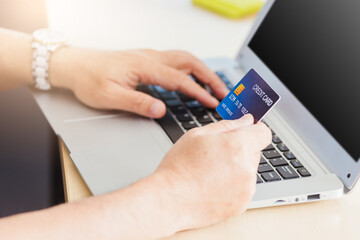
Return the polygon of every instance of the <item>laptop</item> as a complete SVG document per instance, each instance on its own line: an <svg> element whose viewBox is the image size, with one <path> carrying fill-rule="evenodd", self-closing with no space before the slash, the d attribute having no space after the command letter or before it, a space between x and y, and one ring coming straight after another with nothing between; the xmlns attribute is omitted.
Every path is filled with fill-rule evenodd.
<svg viewBox="0 0 360 240"><path fill-rule="evenodd" d="M337 198L352 190L359 176L360 168L360 147L357 139L360 134L360 103L357 92L360 88L359 48L360 36L357 32L359 3L352 1L326 1L326 7L322 1L268 0L261 11L247 39L235 59L219 58L207 59L203 61L219 75L230 89L238 82L249 69L253 68L272 86L282 99L263 120L271 128L273 136L272 142L262 153L257 175L257 189L249 208L255 208L299 203ZM192 99L180 93L167 91L157 86L139 86L139 89L163 100L167 106L167 112L164 118L157 120L144 118L130 113L117 111L101 111L89 108L80 103L70 91L56 89L50 93L34 91L34 96L56 133L64 142L70 153L71 157L92 193L97 195L123 188L154 172L166 153L179 138L189 129L221 120L213 109L207 109Z"/></svg>

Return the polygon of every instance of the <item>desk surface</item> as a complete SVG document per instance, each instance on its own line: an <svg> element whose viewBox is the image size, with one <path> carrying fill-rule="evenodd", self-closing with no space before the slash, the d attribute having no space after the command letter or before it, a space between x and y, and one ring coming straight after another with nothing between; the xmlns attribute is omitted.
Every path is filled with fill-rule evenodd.
<svg viewBox="0 0 360 240"><path fill-rule="evenodd" d="M86 0L73 1L69 0L59 1L55 0L47 0L49 26L64 32L67 32L72 43L86 47L92 47L108 49L152 48L160 50L171 49L180 49L189 51L201 58L219 56L234 57L244 40L254 21L254 17L235 21L226 19L198 8L191 5L190 1L180 0L134 0L130 1L120 0L93 1L90 5ZM360 189L358 186L352 193L340 199L297 205L251 210L242 215L207 228L179 233L169 239L178 240L201 239L300 239L360 239L360 229L357 225L360 214ZM72 162L65 148L61 145L62 151L65 182L68 201L75 201L90 196L90 192Z"/></svg>

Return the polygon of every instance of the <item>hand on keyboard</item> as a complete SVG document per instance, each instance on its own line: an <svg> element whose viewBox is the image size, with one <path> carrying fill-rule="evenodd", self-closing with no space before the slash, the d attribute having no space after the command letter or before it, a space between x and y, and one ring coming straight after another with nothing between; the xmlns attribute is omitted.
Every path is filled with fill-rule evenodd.
<svg viewBox="0 0 360 240"><path fill-rule="evenodd" d="M129 111L148 117L157 118L163 117L166 111L164 102L149 95L143 92L136 91L135 89L139 84L152 85L158 85L168 90L180 91L188 96L197 100L206 107L216 107L219 101L199 85L204 84L209 86L218 98L222 98L226 96L227 92L225 85L215 73L210 70L197 58L185 52L179 51L170 51L162 52L151 50L122 51L115 52L84 49L70 47L61 49L54 54L50 69L51 75L50 77L52 85L71 89L80 100L87 105L100 109L113 109ZM187 76L193 74L200 82L195 82Z"/></svg>
<svg viewBox="0 0 360 240"><path fill-rule="evenodd" d="M254 120L251 115L247 115L240 119L228 121L225 120L198 128L191 129L178 140L164 158L155 174L165 178L165 183L170 184L164 188L169 190L169 197L178 207L179 219L183 220L180 216L187 216L185 220L192 221L183 223L189 228L200 227L217 222L234 215L239 214L245 210L255 191L256 179L261 150L271 143L271 131L262 123L253 124Z"/></svg>

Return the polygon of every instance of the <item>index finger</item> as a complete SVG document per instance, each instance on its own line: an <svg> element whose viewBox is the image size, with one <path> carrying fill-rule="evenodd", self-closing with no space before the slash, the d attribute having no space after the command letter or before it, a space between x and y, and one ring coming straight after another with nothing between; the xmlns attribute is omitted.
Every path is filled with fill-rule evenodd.
<svg viewBox="0 0 360 240"><path fill-rule="evenodd" d="M145 84L150 84L159 85L167 90L173 91L180 91L185 94L199 101L203 105L207 107L214 108L219 104L218 100L209 94L207 91L194 81L189 78L186 74L178 70L162 64L154 62L148 62L143 64L144 70L140 73L141 78L141 82ZM151 71L147 70L151 68Z"/></svg>
<svg viewBox="0 0 360 240"><path fill-rule="evenodd" d="M191 68L191 74L195 76L197 78L196 79L209 86L210 88L218 98L223 99L228 94L229 90L219 76L211 70L201 61L198 58L194 57L190 57L189 61L189 65Z"/></svg>
<svg viewBox="0 0 360 240"><path fill-rule="evenodd" d="M186 52L182 51L168 51L164 52L158 53L151 52L151 54L156 56L159 61L169 66L177 69L189 75L192 74L201 82L208 85L214 93L219 99L222 99L228 94L229 90L221 79L200 60L196 57Z"/></svg>

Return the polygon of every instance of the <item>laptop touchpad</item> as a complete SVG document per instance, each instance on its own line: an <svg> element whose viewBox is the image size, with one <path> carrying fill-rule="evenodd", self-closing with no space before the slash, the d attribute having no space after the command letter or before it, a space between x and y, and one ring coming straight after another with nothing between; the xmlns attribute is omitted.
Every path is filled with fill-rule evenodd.
<svg viewBox="0 0 360 240"><path fill-rule="evenodd" d="M150 120L145 119L129 114L120 114L118 115L80 121L68 121L66 124L66 131L63 137L64 141L69 148L73 160L91 191L95 194L99 194L119 189L125 187L138 180L149 175L154 172L165 154L165 149L161 147L158 137L154 136L154 131L149 131L149 126L156 127Z"/></svg>

